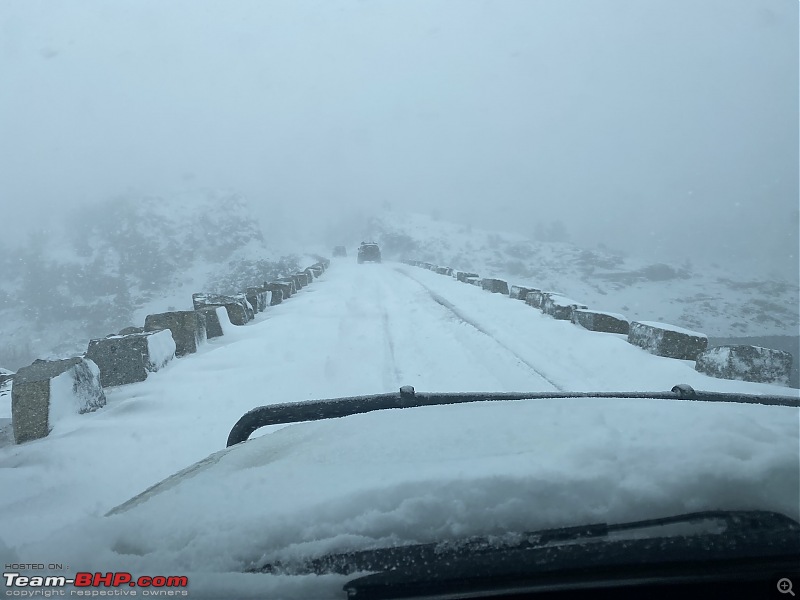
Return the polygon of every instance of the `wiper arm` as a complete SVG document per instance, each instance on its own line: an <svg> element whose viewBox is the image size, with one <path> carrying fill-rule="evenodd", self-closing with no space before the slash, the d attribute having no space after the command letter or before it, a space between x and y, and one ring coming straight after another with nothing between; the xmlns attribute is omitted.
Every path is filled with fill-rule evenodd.
<svg viewBox="0 0 800 600"><path fill-rule="evenodd" d="M495 393L479 392L439 393L418 392L411 386L404 386L396 393L389 393L268 405L254 408L243 415L232 427L227 440L227 447L246 441L258 429L266 426L337 418L381 410L404 409L427 406L460 404L474 402L540 400L567 398L602 399L638 399L749 403L775 406L800 407L800 398L792 396L776 396L702 391L685 384L675 385L670 392L634 392L630 391L610 392L499 392Z"/></svg>
<svg viewBox="0 0 800 600"><path fill-rule="evenodd" d="M601 537L607 535L609 529L606 524L592 524L582 526L551 529L528 533L491 537L476 536L453 541L418 544L332 554L298 563L276 561L247 571L252 572L292 574L320 574L327 573L350 574L358 572L390 570L416 564L432 564L439 561L445 561L469 555L473 556L505 549L521 549L542 546L555 542Z"/></svg>
<svg viewBox="0 0 800 600"><path fill-rule="evenodd" d="M519 558L521 554L527 554L542 568L564 556L565 552L551 552L555 548L566 546L579 546L583 548L590 543L616 544L608 539L613 534L619 534L675 525L686 525L712 521L716 524L713 532L700 528L694 537L703 537L708 551L707 539L722 536L738 548L742 542L759 543L768 537L774 549L793 548L793 552L800 553L800 525L782 514L763 511L704 511L662 518L650 519L611 525L602 523L567 527L494 537L481 536L446 542L419 544L331 554L301 562L283 562L278 560L247 570L251 572L293 574L316 574L335 573L348 575L359 572L382 572L427 566L433 571L443 564L453 564L489 555ZM682 535L666 531L655 531L639 542L658 540ZM774 544L776 533L786 544ZM623 541L631 547L631 540Z"/></svg>
<svg viewBox="0 0 800 600"><path fill-rule="evenodd" d="M610 526L606 537L534 547L503 549L492 552L431 563L419 563L367 575L348 582L343 588L348 597L364 600L483 598L527 598L541 593L548 597L575 597L575 592L600 592L604 598L611 589L617 598L674 598L692 592L692 597L760 597L776 584L775 574L795 572L800 561L800 524L780 514L757 511L723 512L712 511ZM685 526L709 519L722 521L722 530L686 534L676 533L665 537L625 538L625 534L659 526ZM614 531L621 533L623 539L612 539Z"/></svg>

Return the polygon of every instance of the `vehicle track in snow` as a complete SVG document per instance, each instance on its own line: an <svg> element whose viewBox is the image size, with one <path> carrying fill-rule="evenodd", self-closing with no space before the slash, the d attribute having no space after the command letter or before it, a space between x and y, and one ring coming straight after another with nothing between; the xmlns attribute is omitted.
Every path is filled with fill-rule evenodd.
<svg viewBox="0 0 800 600"><path fill-rule="evenodd" d="M513 356L514 360L524 365L532 371L539 377L550 385L554 390L565 391L563 387L559 385L544 373L542 369L533 364L518 354L476 322L465 315L453 304L429 288L421 281L399 268L395 267L394 271L410 279L426 291L434 302L448 311L459 321L473 328L488 338L505 351Z"/></svg>
<svg viewBox="0 0 800 600"><path fill-rule="evenodd" d="M395 354L395 347L390 324L390 316L386 304L386 300L388 296L386 292L386 286L382 281L376 288L376 301L381 311L381 324L384 337L384 383L386 387L390 387L399 388L402 384L401 380L402 378L397 366L397 362Z"/></svg>
<svg viewBox="0 0 800 600"><path fill-rule="evenodd" d="M554 389L552 384L483 333L469 327L433 299L429 292L388 265L365 264L357 265L339 264L335 275L319 293L329 298L325 308L336 325L330 334L318 329L316 351L326 355L325 375L332 381L337 380L346 385L348 378L359 393L397 390L401 385L411 385L425 391L546 391ZM360 388L367 381L377 382L371 388L362 392Z"/></svg>
<svg viewBox="0 0 800 600"><path fill-rule="evenodd" d="M549 391L560 389L543 371L496 339L478 322L471 322L465 309L436 295L413 278L387 264L350 264L339 261L326 276L327 280L298 294L298 298L262 316L264 335L252 341L264 359L256 377L267 385L296 371L296 365L302 364L308 376L301 381L295 376L296 384L274 402L396 391L401 385L412 385L423 391Z"/></svg>

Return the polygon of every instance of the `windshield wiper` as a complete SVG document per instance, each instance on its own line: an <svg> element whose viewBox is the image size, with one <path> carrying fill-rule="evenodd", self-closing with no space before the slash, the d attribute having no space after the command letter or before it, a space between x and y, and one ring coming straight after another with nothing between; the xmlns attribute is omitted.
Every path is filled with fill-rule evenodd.
<svg viewBox="0 0 800 600"><path fill-rule="evenodd" d="M616 525L561 529L536 533L524 544L481 551L450 551L432 557L407 555L403 563L350 581L343 588L349 597L364 600L483 598L525 598L541 594L545 597L575 597L575 592L613 592L614 598L676 598L688 593L694 597L754 598L767 595L781 576L796 572L800 561L800 524L781 514L758 511L711 511ZM651 530L643 539L632 534L660 527L670 530L660 535ZM679 525L698 525L697 531L682 531ZM605 535L592 535L605 529Z"/></svg>
<svg viewBox="0 0 800 600"><path fill-rule="evenodd" d="M244 414L233 426L228 436L227 447L246 441L252 433L265 426L330 419L381 410L402 409L426 406L459 404L474 402L542 400L568 398L601 399L634 399L745 403L777 406L800 407L800 398L793 396L772 396L695 390L688 384L675 385L669 392L499 392L495 393L479 392L437 393L418 392L411 386L402 386L399 392L268 405L255 408Z"/></svg>
<svg viewBox="0 0 800 600"><path fill-rule="evenodd" d="M376 572L392 573L412 571L417 575L438 575L452 571L465 575L475 575L488 569L495 576L504 571L516 572L521 566L542 573L574 567L588 567L596 564L645 563L672 559L691 560L728 559L767 554L800 556L800 524L781 514L767 511L705 511L617 524L591 524L490 537L480 536L459 540L356 551L328 555L303 561L275 561L247 570L251 572L288 574L310 574Z"/></svg>

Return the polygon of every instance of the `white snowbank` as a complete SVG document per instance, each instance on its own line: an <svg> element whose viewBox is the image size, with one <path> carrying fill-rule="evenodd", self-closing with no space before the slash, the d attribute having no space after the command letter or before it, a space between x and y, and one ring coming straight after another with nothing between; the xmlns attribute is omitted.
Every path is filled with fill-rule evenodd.
<svg viewBox="0 0 800 600"><path fill-rule="evenodd" d="M54 423L77 414L80 412L80 400L73 392L73 387L74 379L71 371L67 371L50 380L50 398L48 414L48 422L52 428Z"/></svg>
<svg viewBox="0 0 800 600"><path fill-rule="evenodd" d="M83 362L77 364L50 380L50 393L48 411L48 423L51 429L59 423L83 413L95 410L105 405L106 399L100 383L100 370L92 360L84 359Z"/></svg>
<svg viewBox="0 0 800 600"><path fill-rule="evenodd" d="M106 405L106 398L100 383L100 370L93 361L85 359L50 380L50 400L48 404L47 424L51 430L64 424L84 413L91 412Z"/></svg>
<svg viewBox="0 0 800 600"><path fill-rule="evenodd" d="M175 357L176 345L170 330L166 329L152 333L148 333L147 337L149 369L154 370L159 370L171 360Z"/></svg>
<svg viewBox="0 0 800 600"><path fill-rule="evenodd" d="M230 320L229 316L225 307L216 307L215 310L222 330L224 335L229 335L233 333L238 327L232 324Z"/></svg>

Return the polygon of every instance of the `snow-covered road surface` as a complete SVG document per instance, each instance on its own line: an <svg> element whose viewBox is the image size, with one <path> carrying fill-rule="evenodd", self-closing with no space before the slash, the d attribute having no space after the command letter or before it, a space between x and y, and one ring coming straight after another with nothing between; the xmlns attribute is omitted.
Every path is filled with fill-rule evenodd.
<svg viewBox="0 0 800 600"><path fill-rule="evenodd" d="M579 400L416 408L259 430L261 438L218 456L189 480L119 515L104 519L106 511L177 471L223 448L230 428L243 413L258 405L394 391L406 384L422 391L668 390L680 382L705 390L797 394L788 388L714 379L695 373L691 363L652 356L615 335L595 333L546 316L522 303L412 266L336 261L324 276L289 300L205 345L199 353L175 361L142 383L107 390L107 407L60 423L46 439L0 449L0 549L17 561L66 563L82 570L186 570L205 585L236 586L240 596L271 589L281 596L314 597L314 591L340 589L341 579L205 574L209 571L237 571L275 552L303 553L513 529L620 520L709 508L770 508L798 518L798 410L791 408L614 399L595 405Z"/></svg>

